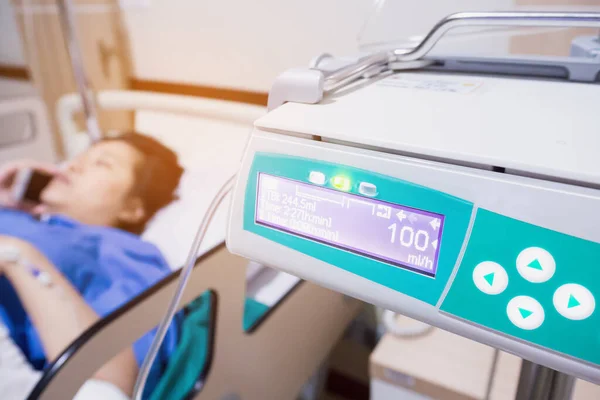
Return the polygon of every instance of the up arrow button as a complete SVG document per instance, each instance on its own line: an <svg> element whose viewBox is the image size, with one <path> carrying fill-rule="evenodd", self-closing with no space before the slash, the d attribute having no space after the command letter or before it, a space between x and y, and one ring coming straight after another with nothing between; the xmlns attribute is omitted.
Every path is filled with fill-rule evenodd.
<svg viewBox="0 0 600 400"><path fill-rule="evenodd" d="M540 283L548 281L554 274L556 269L556 264L554 259L550 253L544 249L537 247L531 247L522 251L518 256L516 262L518 272L526 280L533 283Z"/></svg>

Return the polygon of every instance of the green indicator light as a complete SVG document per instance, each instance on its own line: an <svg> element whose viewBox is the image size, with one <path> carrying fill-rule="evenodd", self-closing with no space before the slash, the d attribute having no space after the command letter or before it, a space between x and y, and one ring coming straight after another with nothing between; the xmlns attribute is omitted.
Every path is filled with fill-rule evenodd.
<svg viewBox="0 0 600 400"><path fill-rule="evenodd" d="M332 178L332 186L339 190L344 191L349 191L351 187L350 180L347 178L343 176L336 176Z"/></svg>

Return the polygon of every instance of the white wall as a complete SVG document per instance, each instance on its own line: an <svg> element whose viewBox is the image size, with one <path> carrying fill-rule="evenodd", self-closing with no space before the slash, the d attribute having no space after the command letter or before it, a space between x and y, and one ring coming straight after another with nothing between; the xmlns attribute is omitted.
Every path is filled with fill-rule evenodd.
<svg viewBox="0 0 600 400"><path fill-rule="evenodd" d="M355 53L357 49L357 36L372 10L373 0L212 0L121 0L126 28L129 35L134 74L139 78L267 91L276 76L287 68L306 64L311 58L324 51L340 55ZM370 24L364 40L371 41L386 38L403 38L424 33L443 16L456 11L510 8L514 0L422 0L416 1L388 0L380 20ZM20 39L10 0L0 0L0 64L26 65ZM506 48L508 41L495 39L480 43L480 47Z"/></svg>
<svg viewBox="0 0 600 400"><path fill-rule="evenodd" d="M372 0L214 0L148 0L148 7L125 10L125 19L130 37L135 75L139 78L267 91L276 75L290 67L306 65L312 58L322 52L329 52L339 55L354 53L357 48L357 36L371 9ZM509 7L514 0L422 0L416 1L388 0L387 20L400 37L424 33L440 18L454 11L495 9ZM507 41L494 40L494 46L506 46ZM375 29L372 33L376 36L382 33Z"/></svg>
<svg viewBox="0 0 600 400"><path fill-rule="evenodd" d="M152 0L150 9L126 13L136 76L140 78L180 81L266 91L276 74L293 65L305 64L320 51L331 50L340 53L350 52L354 49L356 33L370 4L369 0L312 0L298 1L276 0L219 0L215 1L197 0Z"/></svg>
<svg viewBox="0 0 600 400"><path fill-rule="evenodd" d="M357 49L357 36L372 10L373 0L212 0L121 0L124 10L124 20L129 36L135 75L140 78L266 91L279 73L290 67L304 65L317 54L327 51L338 55L354 53ZM510 8L515 0L422 0L416 1L388 0L380 20L370 24L365 36L366 42L385 38L403 38L424 33L443 16L456 11L502 9ZM10 0L0 0L0 64L26 65ZM491 39L487 41L479 41L479 48L507 48L507 39ZM474 42L450 48L471 48Z"/></svg>
<svg viewBox="0 0 600 400"><path fill-rule="evenodd" d="M0 0L0 64L4 64L22 66L26 65L20 35L10 0Z"/></svg>
<svg viewBox="0 0 600 400"><path fill-rule="evenodd" d="M33 95L35 92L33 85L27 81L4 78L0 77L0 100L7 98L21 97L22 96Z"/></svg>

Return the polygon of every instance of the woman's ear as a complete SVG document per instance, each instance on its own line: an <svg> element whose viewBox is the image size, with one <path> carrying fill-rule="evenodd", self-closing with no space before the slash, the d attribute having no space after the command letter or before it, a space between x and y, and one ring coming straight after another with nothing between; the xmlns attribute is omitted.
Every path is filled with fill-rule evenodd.
<svg viewBox="0 0 600 400"><path fill-rule="evenodd" d="M124 206L117 216L120 222L128 224L135 224L139 223L145 219L146 215L145 209L142 201L140 197L132 196L126 200Z"/></svg>

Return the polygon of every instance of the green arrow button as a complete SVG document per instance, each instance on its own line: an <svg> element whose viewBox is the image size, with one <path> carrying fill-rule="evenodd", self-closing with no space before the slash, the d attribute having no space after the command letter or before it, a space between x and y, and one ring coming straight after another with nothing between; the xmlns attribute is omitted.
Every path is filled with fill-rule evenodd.
<svg viewBox="0 0 600 400"><path fill-rule="evenodd" d="M568 303L567 308L571 308L576 307L580 305L580 302L571 294L569 298L569 299Z"/></svg>
<svg viewBox="0 0 600 400"><path fill-rule="evenodd" d="M518 308L519 311L523 319L525 319L531 315L533 314L533 312L529 310L521 308Z"/></svg>
<svg viewBox="0 0 600 400"><path fill-rule="evenodd" d="M543 270L543 268L540 263L538 259L537 258L528 264L528 267L539 270Z"/></svg>
<svg viewBox="0 0 600 400"><path fill-rule="evenodd" d="M491 273L489 273L483 276L483 278L487 281L490 286L493 286L494 279L495 273L493 272Z"/></svg>

